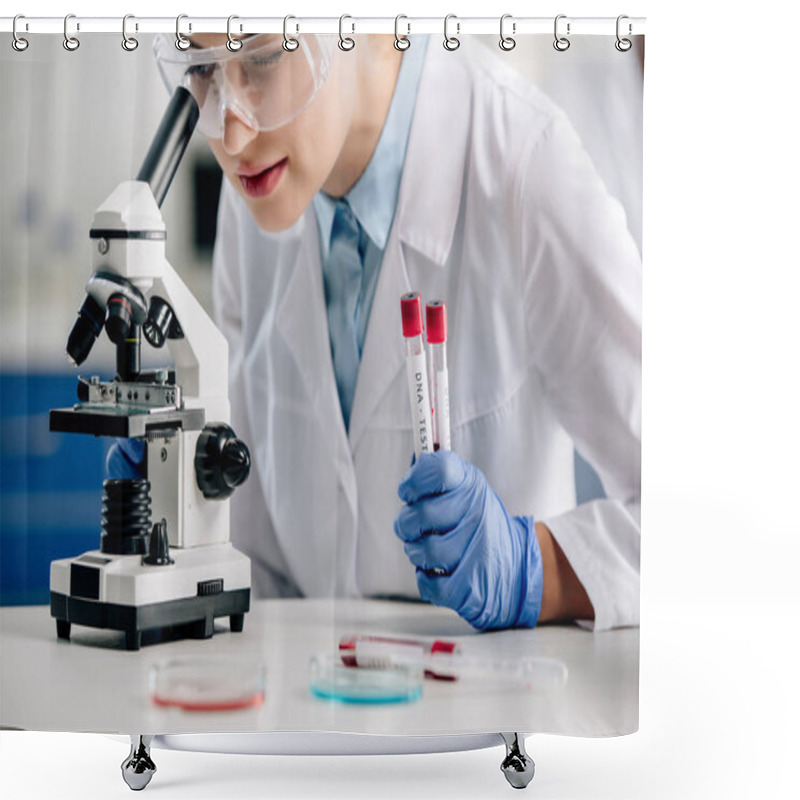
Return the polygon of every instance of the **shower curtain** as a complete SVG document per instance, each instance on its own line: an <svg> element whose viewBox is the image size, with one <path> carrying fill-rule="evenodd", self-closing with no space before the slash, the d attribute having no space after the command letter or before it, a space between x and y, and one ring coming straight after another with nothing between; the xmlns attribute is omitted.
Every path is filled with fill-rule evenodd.
<svg viewBox="0 0 800 800"><path fill-rule="evenodd" d="M320 731L406 737L513 731L612 737L638 728L641 381L641 243L643 36L622 49L614 35L573 37L566 48L548 36L524 36L499 49L497 37L412 35L407 49L391 35L299 35L296 51L278 34L245 38L241 54L226 50L224 33L181 50L174 38L136 33L137 46L121 47L119 34L79 34L79 47L65 47L63 36L33 36L23 51L2 37L0 181L1 597L3 608L2 725L11 728L167 734ZM249 565L247 610L200 612L200 623L166 615L140 626L138 648L97 610L109 565L130 558L174 600L171 572L186 552L198 552L204 565L196 594L226 592L199 527L167 537L173 564L143 565L158 546L151 528L174 486L150 488L153 514L133 551L115 551L103 510L105 479L128 480L119 466L153 477L189 422L130 434L147 445L129 449L118 426L75 433L53 424L51 410L102 403L90 385L184 384L186 410L197 396L210 425L226 392L231 430L249 451L249 474L228 499L209 500L208 518L231 515L221 529ZM180 83L199 101L200 119L159 211L166 234L129 281L144 297L143 331L154 315L148 275L162 253L198 303L172 309L189 336L203 308L227 341L229 383L197 391L169 348L181 339L167 323L164 349L141 340L140 364L123 376L106 307L90 354L76 369L64 352L84 300L127 260L114 236L96 234L114 189L138 176L174 88ZM408 375L442 402L441 370L431 376L433 321L419 325L428 366L408 373L400 297L419 292L421 315L434 300L445 304L450 445L416 452ZM286 118L270 117L260 78L235 72L242 60L266 45L272 55L251 57L255 69L274 70L272 103L287 105ZM202 481L194 444L176 474L190 497ZM105 413L141 415L144 407L117 397ZM51 565L64 562L72 583L55 585ZM20 688L23 674L36 686L36 703ZM195 343L197 359L205 366L214 357ZM303 78L286 61L304 58ZM65 693L95 702L57 702ZM69 602L85 611L69 618ZM347 212L356 225L342 233Z"/></svg>

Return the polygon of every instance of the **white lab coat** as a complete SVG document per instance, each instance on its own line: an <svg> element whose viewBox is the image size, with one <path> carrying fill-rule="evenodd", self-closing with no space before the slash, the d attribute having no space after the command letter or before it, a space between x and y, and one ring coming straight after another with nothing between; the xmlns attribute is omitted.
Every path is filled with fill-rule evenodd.
<svg viewBox="0 0 800 800"><path fill-rule="evenodd" d="M253 463L250 479L232 498L232 539L253 561L254 592L269 596L418 596L414 570L391 526L400 505L396 490L411 461L412 441L399 297L411 289L448 302L452 448L481 469L511 514L530 514L547 524L585 587L595 611L595 629L638 624L640 530L641 264L620 205L609 197L565 117L543 95L485 49L465 43L456 53L429 46L419 89L396 212L374 297L348 432L343 423L331 360L317 224L311 207L291 229L274 235L259 230L240 199L226 182L221 200L214 269L215 305L220 326L230 342L232 425L250 447ZM575 508L573 443L598 471L608 497Z"/></svg>

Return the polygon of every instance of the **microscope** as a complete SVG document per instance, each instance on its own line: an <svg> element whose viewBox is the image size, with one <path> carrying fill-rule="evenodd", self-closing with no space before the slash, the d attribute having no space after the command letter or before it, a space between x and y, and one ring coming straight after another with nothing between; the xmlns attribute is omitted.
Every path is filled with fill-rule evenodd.
<svg viewBox="0 0 800 800"><path fill-rule="evenodd" d="M50 605L60 639L70 639L71 624L124 631L127 650L139 650L143 631L171 631L173 637L211 638L216 617L228 616L232 632L241 632L250 601L250 560L230 544L229 497L250 473L250 451L229 426L227 341L165 258L166 232L160 209L198 119L197 103L186 89L176 89L135 181L122 182L96 211L90 232L93 271L86 285L86 297L67 342L67 354L75 367L83 363L103 329L116 347L116 377L112 380L78 377L78 404L50 411L50 430L140 440L136 447L144 453L141 478L105 480L103 490L100 548L76 557L51 562ZM162 369L143 371L141 363L142 336L154 349L167 345L173 364Z"/></svg>

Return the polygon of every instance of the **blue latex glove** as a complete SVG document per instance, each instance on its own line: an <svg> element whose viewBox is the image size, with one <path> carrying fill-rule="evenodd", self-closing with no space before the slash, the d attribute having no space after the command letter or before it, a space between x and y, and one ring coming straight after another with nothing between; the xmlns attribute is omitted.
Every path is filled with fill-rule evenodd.
<svg viewBox="0 0 800 800"><path fill-rule="evenodd" d="M144 475L145 443L142 439L117 438L108 450L106 458L106 474L109 479L142 479Z"/></svg>
<svg viewBox="0 0 800 800"><path fill-rule="evenodd" d="M415 567L421 599L453 609L478 630L535 626L541 609L543 574L540 552L532 517L511 517L480 471L450 450L420 455L398 487L398 494L405 504L394 521L395 534L404 542L405 552ZM447 574L432 574L433 569Z"/></svg>

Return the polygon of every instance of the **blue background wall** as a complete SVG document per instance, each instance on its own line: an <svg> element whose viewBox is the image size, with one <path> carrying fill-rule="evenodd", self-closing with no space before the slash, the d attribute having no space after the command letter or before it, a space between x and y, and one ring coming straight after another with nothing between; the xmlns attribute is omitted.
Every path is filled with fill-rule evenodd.
<svg viewBox="0 0 800 800"><path fill-rule="evenodd" d="M77 374L0 374L0 605L49 603L49 565L51 560L76 555L99 546L104 452L104 441L88 435L50 433L48 415L50 408L71 406L76 400Z"/></svg>

